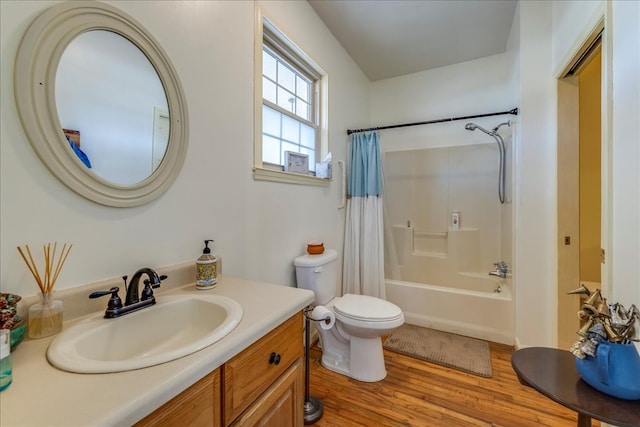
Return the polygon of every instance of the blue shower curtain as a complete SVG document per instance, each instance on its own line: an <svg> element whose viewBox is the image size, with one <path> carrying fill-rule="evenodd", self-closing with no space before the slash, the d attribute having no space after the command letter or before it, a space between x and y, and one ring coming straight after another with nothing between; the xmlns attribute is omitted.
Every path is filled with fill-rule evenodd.
<svg viewBox="0 0 640 427"><path fill-rule="evenodd" d="M343 273L343 293L363 294L386 299L384 277L383 205L382 200L383 187L382 166L378 132L373 133L357 133L350 135L347 193L349 197L347 202Z"/></svg>

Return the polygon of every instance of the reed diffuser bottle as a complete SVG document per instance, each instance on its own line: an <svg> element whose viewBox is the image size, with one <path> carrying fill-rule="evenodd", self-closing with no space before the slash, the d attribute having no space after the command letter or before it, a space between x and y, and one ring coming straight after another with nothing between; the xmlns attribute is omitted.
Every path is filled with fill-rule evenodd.
<svg viewBox="0 0 640 427"><path fill-rule="evenodd" d="M30 306L28 312L28 336L33 339L41 338L53 335L61 331L62 327L63 313L63 306L62 301L53 298L53 289L58 276L71 249L72 245L67 248L66 242L54 266L54 261L56 257L57 245L56 241L52 252L50 243L43 247L45 266L44 278L41 277L38 269L28 245L26 245L26 251L28 255L28 259L20 247L17 248L36 281L41 292L39 296L41 301Z"/></svg>
<svg viewBox="0 0 640 427"><path fill-rule="evenodd" d="M54 299L52 293L43 293L39 295L41 301L30 306L28 312L28 334L29 338L34 339L46 337L60 332L62 328L63 310L63 306L62 301Z"/></svg>

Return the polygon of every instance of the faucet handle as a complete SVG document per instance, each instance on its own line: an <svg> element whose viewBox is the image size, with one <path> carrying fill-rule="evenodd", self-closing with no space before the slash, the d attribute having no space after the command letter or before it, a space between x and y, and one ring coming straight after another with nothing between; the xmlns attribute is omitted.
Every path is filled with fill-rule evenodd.
<svg viewBox="0 0 640 427"><path fill-rule="evenodd" d="M495 269L504 270L506 271L508 268L507 263L503 261L500 261L493 264L497 268Z"/></svg>
<svg viewBox="0 0 640 427"><path fill-rule="evenodd" d="M122 308L123 306L122 302L118 294L120 288L116 287L112 287L110 290L102 291L97 291L90 294L89 297L91 299L99 298L100 297L111 294L111 297L108 303L107 309L110 310Z"/></svg>
<svg viewBox="0 0 640 427"><path fill-rule="evenodd" d="M143 282L145 286L141 294L141 301L144 301L153 298L153 289L160 288L160 282L168 277L167 275L162 275L158 277L158 282L153 282L147 278Z"/></svg>
<svg viewBox="0 0 640 427"><path fill-rule="evenodd" d="M145 301L153 298L154 296L153 292L152 287L155 288L159 287L159 284L154 286L152 286L148 280L144 281L145 286L141 293L141 297L140 299L141 301Z"/></svg>

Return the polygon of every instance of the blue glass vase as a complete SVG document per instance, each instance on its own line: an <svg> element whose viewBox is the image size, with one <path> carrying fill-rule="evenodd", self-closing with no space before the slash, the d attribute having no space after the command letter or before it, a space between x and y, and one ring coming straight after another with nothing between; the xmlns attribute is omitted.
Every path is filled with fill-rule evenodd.
<svg viewBox="0 0 640 427"><path fill-rule="evenodd" d="M628 400L640 400L640 355L633 344L623 344L604 341L599 341L595 358L587 355L584 359L575 358L577 369L583 380L596 389L613 397Z"/></svg>

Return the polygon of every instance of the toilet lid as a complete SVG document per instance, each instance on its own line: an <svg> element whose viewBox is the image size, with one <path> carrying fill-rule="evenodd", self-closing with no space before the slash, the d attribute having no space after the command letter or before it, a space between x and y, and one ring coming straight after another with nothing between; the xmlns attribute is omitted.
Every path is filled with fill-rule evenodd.
<svg viewBox="0 0 640 427"><path fill-rule="evenodd" d="M401 309L394 304L382 299L364 295L346 294L342 297L335 300L334 310L338 313L350 318L358 320L375 321L387 321L399 318L402 314Z"/></svg>

